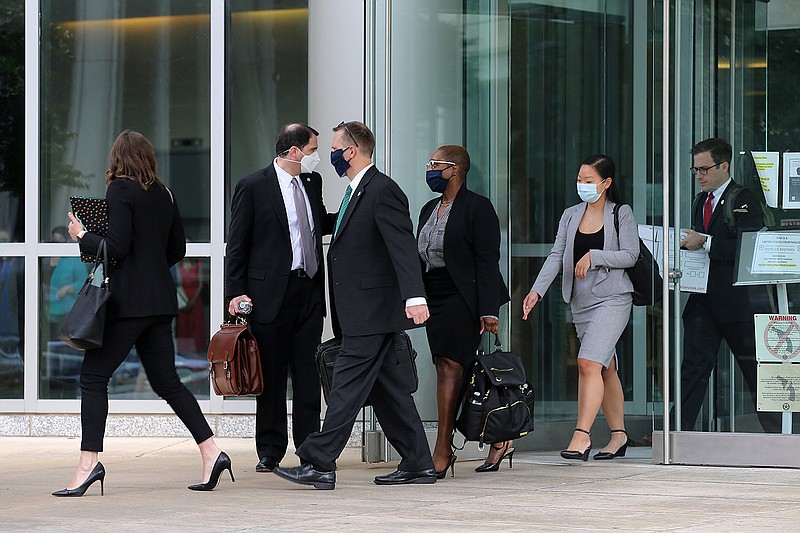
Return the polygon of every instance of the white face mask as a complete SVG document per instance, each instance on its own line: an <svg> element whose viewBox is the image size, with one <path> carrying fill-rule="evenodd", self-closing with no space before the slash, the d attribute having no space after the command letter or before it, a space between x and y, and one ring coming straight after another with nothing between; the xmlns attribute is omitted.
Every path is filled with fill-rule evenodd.
<svg viewBox="0 0 800 533"><path fill-rule="evenodd" d="M577 192L581 200L589 203L593 203L597 201L602 195L602 191L598 193L597 188L599 184L603 181L597 184L587 183L577 183Z"/></svg>
<svg viewBox="0 0 800 533"><path fill-rule="evenodd" d="M320 157L318 151L314 151L312 154L304 155L300 162L301 168L301 172L306 173L313 173L320 161Z"/></svg>

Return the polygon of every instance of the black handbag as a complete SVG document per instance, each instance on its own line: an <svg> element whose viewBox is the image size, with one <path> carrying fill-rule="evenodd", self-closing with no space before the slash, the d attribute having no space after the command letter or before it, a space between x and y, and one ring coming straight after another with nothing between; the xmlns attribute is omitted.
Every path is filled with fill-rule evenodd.
<svg viewBox="0 0 800 533"><path fill-rule="evenodd" d="M108 259L106 242L104 238L99 245L94 267L76 297L73 307L67 315L60 330L59 339L72 348L79 350L85 350L99 348L102 344L104 330L106 318L107 303L110 297L108 271ZM98 286L93 283L99 264L103 265L103 278Z"/></svg>
<svg viewBox="0 0 800 533"><path fill-rule="evenodd" d="M456 421L456 427L468 441L478 441L480 446L486 443L496 443L521 437L533 430L534 391L527 381L523 364L519 356L512 352L503 352L499 350L500 346L499 340L495 334L495 351L487 356L479 349L476 357L468 366L465 373L466 385L461 409Z"/></svg>
<svg viewBox="0 0 800 533"><path fill-rule="evenodd" d="M327 404L332 385L335 362L341 352L341 338L332 338L320 344L317 349L315 359L324 397ZM414 383L409 380L410 393L416 392L419 381L415 361L417 354L407 333L403 331L394 334L393 341L393 347L397 354L399 364L410 366L410 373ZM372 405L368 399L364 406Z"/></svg>
<svg viewBox="0 0 800 533"><path fill-rule="evenodd" d="M652 254L643 241L639 237L639 255L634 266L625 269L633 285L634 291L632 295L633 305L638 306L645 306L652 305L662 300L662 294L661 287L663 280ZM615 228L617 233L617 238L619 242L619 227L618 210L621 204L616 204L613 211Z"/></svg>

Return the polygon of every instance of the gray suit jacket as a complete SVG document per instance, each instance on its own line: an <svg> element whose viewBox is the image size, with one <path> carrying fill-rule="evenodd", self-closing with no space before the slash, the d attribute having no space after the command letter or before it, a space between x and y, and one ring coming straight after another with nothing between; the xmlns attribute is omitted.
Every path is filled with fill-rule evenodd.
<svg viewBox="0 0 800 533"><path fill-rule="evenodd" d="M619 239L616 233L613 214L614 202L607 201L604 208L604 243L603 250L590 250L591 268L599 270L592 292L599 298L633 291L632 283L624 269L634 265L639 255L638 227L631 208L627 205L622 205L619 210ZM570 302L574 277L574 260L573 255L575 235L588 204L583 202L566 209L562 215L553 247L530 290L543 296L559 272L563 269L562 288L562 295L565 302Z"/></svg>

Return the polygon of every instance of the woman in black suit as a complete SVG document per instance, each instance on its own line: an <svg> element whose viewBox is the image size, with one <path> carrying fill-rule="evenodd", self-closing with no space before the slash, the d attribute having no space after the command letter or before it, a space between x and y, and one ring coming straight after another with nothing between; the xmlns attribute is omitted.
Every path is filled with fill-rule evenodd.
<svg viewBox="0 0 800 533"><path fill-rule="evenodd" d="M438 430L433 458L438 478L444 478L448 468L452 469L456 458L450 448L464 369L475 355L483 330L497 334L499 307L511 299L499 269L500 247L499 219L489 199L468 190L465 184L471 160L466 149L457 145L445 145L436 149L426 167L426 180L432 191L442 195L426 203L420 213L418 228L418 246L430 315L425 327L437 374ZM485 463L477 468L477 472L497 471L504 457L513 458L512 441L493 444Z"/></svg>
<svg viewBox="0 0 800 533"><path fill-rule="evenodd" d="M175 367L172 322L178 311L176 293L169 268L185 256L185 236L180 212L171 192L158 177L155 154L151 142L140 133L125 130L116 138L110 153L110 167L106 174L109 225L106 240L108 255L116 260L109 268L110 290L103 344L100 348L86 351L80 375L82 440L79 465L67 488L54 492L55 496L82 496L90 485L99 480L102 494L105 470L97 455L103 450L103 440L108 410L108 384L113 373L121 364L134 345L153 389L167 401L198 443L203 463L203 483L189 486L192 490L213 490L222 472L227 469L233 479L230 458L218 448L196 400L179 379ZM96 254L103 237L87 231L70 212L69 232L72 238L79 241L81 251Z"/></svg>

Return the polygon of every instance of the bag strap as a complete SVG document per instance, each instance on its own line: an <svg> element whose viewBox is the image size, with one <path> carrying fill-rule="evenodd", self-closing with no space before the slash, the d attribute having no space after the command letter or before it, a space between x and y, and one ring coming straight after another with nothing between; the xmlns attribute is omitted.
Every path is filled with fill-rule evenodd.
<svg viewBox="0 0 800 533"><path fill-rule="evenodd" d="M103 280L100 286L107 287L109 282L108 269L108 255L106 238L102 238L98 246L97 255L96 253L94 266L89 275L89 279L93 280L97 269L101 263L103 266Z"/></svg>
<svg viewBox="0 0 800 533"><path fill-rule="evenodd" d="M172 193L170 189L168 189L170 188L165 186L165 188L169 195L171 200L171 202L174 206L174 198Z"/></svg>

